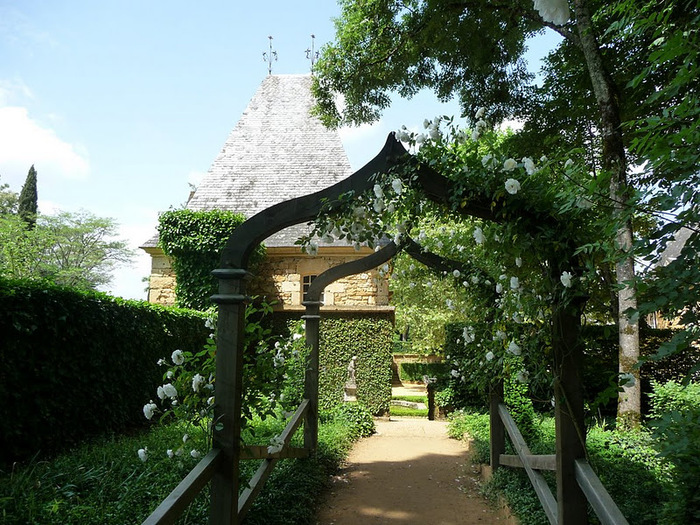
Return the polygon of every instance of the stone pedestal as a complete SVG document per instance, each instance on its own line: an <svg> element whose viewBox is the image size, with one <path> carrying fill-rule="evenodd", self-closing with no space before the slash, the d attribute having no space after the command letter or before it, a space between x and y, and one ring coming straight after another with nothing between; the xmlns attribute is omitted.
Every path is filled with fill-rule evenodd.
<svg viewBox="0 0 700 525"><path fill-rule="evenodd" d="M345 383L344 392L344 402L357 402L356 393L356 383L353 381L349 381Z"/></svg>

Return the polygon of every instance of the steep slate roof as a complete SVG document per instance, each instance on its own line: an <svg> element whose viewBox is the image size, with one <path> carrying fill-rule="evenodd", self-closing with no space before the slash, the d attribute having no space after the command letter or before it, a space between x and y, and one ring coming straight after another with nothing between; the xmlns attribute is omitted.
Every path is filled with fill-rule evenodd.
<svg viewBox="0 0 700 525"><path fill-rule="evenodd" d="M277 203L317 191L348 177L352 171L338 133L325 128L310 112L314 102L311 92L311 75L272 75L266 77L226 141L220 153L188 203L187 208L195 210L229 209L249 217ZM266 246L290 246L307 228L302 225L284 230L266 240Z"/></svg>

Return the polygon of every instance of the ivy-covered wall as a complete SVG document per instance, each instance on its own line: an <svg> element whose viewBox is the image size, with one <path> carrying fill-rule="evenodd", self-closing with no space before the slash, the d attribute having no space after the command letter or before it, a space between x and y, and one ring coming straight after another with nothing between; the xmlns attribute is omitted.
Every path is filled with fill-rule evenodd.
<svg viewBox="0 0 700 525"><path fill-rule="evenodd" d="M14 282L0 279L0 431L0 464L31 457L36 453L49 454L66 448L87 437L107 432L117 432L146 423L142 410L162 380L163 369L156 364L160 358L169 358L175 349L197 349L203 346L209 331L204 327L205 315L198 312L155 306L141 301L128 301L95 292L82 292L41 283Z"/></svg>
<svg viewBox="0 0 700 525"><path fill-rule="evenodd" d="M344 386L348 378L348 365L353 356L357 356L356 367L357 401L376 415L382 415L388 411L391 399L391 384L392 342L394 333L393 310L375 313L367 312L322 313L320 326L319 387L319 405L321 409L329 409L343 403L344 393ZM298 318L301 313L276 313L274 317L274 329L276 333L284 333L290 322Z"/></svg>
<svg viewBox="0 0 700 525"><path fill-rule="evenodd" d="M180 209L163 212L159 218L159 245L170 259L176 275L176 304L181 307L203 310L211 306L210 297L217 292L218 282L210 273L220 265L220 253L234 229L246 220L243 215L224 210L195 211L187 209ZM260 261L265 250L261 247L254 253L253 262Z"/></svg>

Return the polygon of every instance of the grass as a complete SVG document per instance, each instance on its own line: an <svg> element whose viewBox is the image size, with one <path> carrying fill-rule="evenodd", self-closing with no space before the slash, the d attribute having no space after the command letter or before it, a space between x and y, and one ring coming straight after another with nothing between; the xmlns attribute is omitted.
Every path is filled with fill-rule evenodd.
<svg viewBox="0 0 700 525"><path fill-rule="evenodd" d="M427 396L423 395L404 395L402 396L392 396L392 400L406 401L414 403L422 403L427 407L423 409L391 404L390 408L390 413L392 416L403 417L428 417L427 400Z"/></svg>
<svg viewBox="0 0 700 525"><path fill-rule="evenodd" d="M202 442L202 436L193 431L186 445L182 444L183 427L171 426L153 426L150 431L131 436L122 436L93 441L50 460L35 460L0 474L0 525L39 524L121 525L142 522L187 474L199 460L190 456L189 451ZM319 451L316 458L280 461L250 512L246 524L278 523L312 523L316 502L330 474L346 456L357 436L352 424L341 418L332 418L321 422L319 430ZM208 492L206 488L190 506L179 524L205 524L208 519ZM248 435L245 442L265 444L283 428L283 422L269 419L255 422L255 436ZM242 478L248 480L258 465L256 461L242 462ZM170 460L166 454L166 449L176 449L182 445L184 453ZM137 455L137 450L144 447L148 448L148 461L142 462Z"/></svg>

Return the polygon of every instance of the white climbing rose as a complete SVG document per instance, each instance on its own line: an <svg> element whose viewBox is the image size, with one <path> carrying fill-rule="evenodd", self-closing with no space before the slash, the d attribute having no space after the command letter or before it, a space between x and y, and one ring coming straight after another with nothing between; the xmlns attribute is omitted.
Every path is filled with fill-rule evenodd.
<svg viewBox="0 0 700 525"><path fill-rule="evenodd" d="M566 271L564 271L561 276L560 279L562 284L567 288L571 287L572 285L572 280L573 276L570 272Z"/></svg>
<svg viewBox="0 0 700 525"><path fill-rule="evenodd" d="M513 195L518 193L519 190L520 192L521 187L520 183L516 179L510 178L506 180L505 184L505 188L508 193Z"/></svg>
<svg viewBox="0 0 700 525"><path fill-rule="evenodd" d="M533 0L534 6L544 21L552 23L556 25L563 25L570 19L570 10L567 0Z"/></svg>

